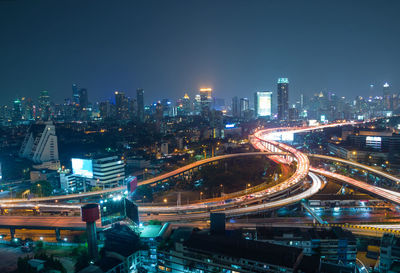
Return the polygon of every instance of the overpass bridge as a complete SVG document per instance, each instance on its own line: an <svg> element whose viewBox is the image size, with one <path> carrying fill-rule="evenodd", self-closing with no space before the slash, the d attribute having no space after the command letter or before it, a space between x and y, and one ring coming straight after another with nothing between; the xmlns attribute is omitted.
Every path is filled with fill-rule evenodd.
<svg viewBox="0 0 400 273"><path fill-rule="evenodd" d="M187 165L170 172L160 175L156 177L138 182L138 186L146 185L151 184L162 183L187 175L192 175L193 172L206 165L214 164L219 161L228 159L233 158L237 158L253 156L266 156L277 155L285 157L288 156L288 152L251 152L249 153L230 154L204 159ZM45 202L58 202L66 200L82 200L87 198L105 195L107 194L118 193L126 191L126 186L121 186L119 187L111 188L98 191L64 195L44 197L34 198L28 199L1 199L0 204L15 203L23 203L30 202L34 203Z"/></svg>

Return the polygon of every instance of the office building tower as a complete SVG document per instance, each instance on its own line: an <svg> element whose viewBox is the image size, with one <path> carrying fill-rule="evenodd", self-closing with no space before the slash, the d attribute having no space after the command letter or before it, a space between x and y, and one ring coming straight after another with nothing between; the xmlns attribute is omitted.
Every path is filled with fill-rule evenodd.
<svg viewBox="0 0 400 273"><path fill-rule="evenodd" d="M58 150L58 146L56 133L54 124L50 122L43 123L33 124L29 127L18 156L29 159L36 163L40 163L54 161L59 161Z"/></svg>
<svg viewBox="0 0 400 273"><path fill-rule="evenodd" d="M391 110L391 98L390 89L390 85L386 82L383 86L383 97L384 109L387 110Z"/></svg>
<svg viewBox="0 0 400 273"><path fill-rule="evenodd" d="M248 112L249 110L249 99L247 98L241 98L240 101L240 115L241 117L245 117L247 111Z"/></svg>
<svg viewBox="0 0 400 273"><path fill-rule="evenodd" d="M12 118L13 122L17 122L22 120L22 107L21 100L19 99L15 99L13 103Z"/></svg>
<svg viewBox="0 0 400 273"><path fill-rule="evenodd" d="M201 111L201 97L198 93L196 96L195 94L194 103L193 101L194 107L194 112L196 115L200 115Z"/></svg>
<svg viewBox="0 0 400 273"><path fill-rule="evenodd" d="M210 88L202 88L198 91L200 91L200 101L201 113L203 117L208 117L211 109L212 99L212 89Z"/></svg>
<svg viewBox="0 0 400 273"><path fill-rule="evenodd" d="M144 122L144 89L137 89L137 114L139 121Z"/></svg>
<svg viewBox="0 0 400 273"><path fill-rule="evenodd" d="M23 101L23 115L25 120L33 120L35 117L35 108L33 102L31 98L25 98Z"/></svg>
<svg viewBox="0 0 400 273"><path fill-rule="evenodd" d="M259 91L254 94L254 99L255 99L254 103L256 115L256 117L270 117L272 114L272 92L268 91Z"/></svg>
<svg viewBox="0 0 400 273"><path fill-rule="evenodd" d="M81 108L81 109L88 108L89 103L88 98L88 93L86 88L83 88L79 89L79 104Z"/></svg>
<svg viewBox="0 0 400 273"><path fill-rule="evenodd" d="M123 160L116 156L112 156L110 157L93 159L92 163L93 173L93 178L97 186L104 188L108 188L118 186L118 183L122 185L125 178L125 164Z"/></svg>
<svg viewBox="0 0 400 273"><path fill-rule="evenodd" d="M72 100L73 104L80 104L80 99L79 101L80 96L78 86L75 84L73 84L72 87Z"/></svg>
<svg viewBox="0 0 400 273"><path fill-rule="evenodd" d="M115 91L115 102L116 114L116 118L120 120L125 120L129 118L129 114L128 107L129 105L128 100L124 93L124 92Z"/></svg>
<svg viewBox="0 0 400 273"><path fill-rule="evenodd" d="M234 117L240 117L240 111L239 98L236 96L232 98L232 107L231 109L233 118Z"/></svg>
<svg viewBox="0 0 400 273"><path fill-rule="evenodd" d="M278 119L281 120L287 120L288 118L289 104L289 83L288 78L279 78L277 84L277 90L278 110Z"/></svg>
<svg viewBox="0 0 400 273"><path fill-rule="evenodd" d="M184 115L189 115L191 113L192 109L191 105L190 98L186 92L183 98L181 104L182 102L182 110Z"/></svg>
<svg viewBox="0 0 400 273"><path fill-rule="evenodd" d="M291 108L289 108L289 110L288 114L289 120L297 120L299 117L299 112L297 108L293 107Z"/></svg>
<svg viewBox="0 0 400 273"><path fill-rule="evenodd" d="M39 104L39 109L40 119L45 121L49 119L50 117L51 112L50 105L50 97L47 90L46 92L45 90L40 92L40 95L38 100Z"/></svg>

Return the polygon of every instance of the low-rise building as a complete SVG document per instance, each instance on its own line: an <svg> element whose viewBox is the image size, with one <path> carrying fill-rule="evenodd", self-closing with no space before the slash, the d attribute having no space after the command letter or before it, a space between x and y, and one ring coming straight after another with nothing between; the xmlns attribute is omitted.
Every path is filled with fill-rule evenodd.
<svg viewBox="0 0 400 273"><path fill-rule="evenodd" d="M390 273L399 272L400 266L400 238L392 234L384 234L381 239L380 253L379 266L379 272L384 273Z"/></svg>
<svg viewBox="0 0 400 273"><path fill-rule="evenodd" d="M186 232L180 232L183 230L177 229L165 243L159 247L158 256L158 272L241 272L245 273L256 272L318 272L320 265L320 257L303 255L303 250L298 248L273 244L251 240L246 240L229 232L222 235L211 234L207 231L197 231L185 229Z"/></svg>
<svg viewBox="0 0 400 273"><path fill-rule="evenodd" d="M281 228L277 229L273 228L261 228L257 229L257 239L261 241L303 249L305 255L318 255L325 261L336 264L351 264L355 265L357 250L355 236L349 231L345 231L339 227L335 227L330 229L302 228Z"/></svg>

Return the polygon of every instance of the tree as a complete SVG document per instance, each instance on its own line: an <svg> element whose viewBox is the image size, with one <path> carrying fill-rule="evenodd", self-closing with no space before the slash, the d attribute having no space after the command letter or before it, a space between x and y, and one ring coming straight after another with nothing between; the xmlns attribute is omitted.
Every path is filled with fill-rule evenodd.
<svg viewBox="0 0 400 273"><path fill-rule="evenodd" d="M151 186L149 185L144 185L137 188L135 194L136 196L140 197L149 202L152 202L153 200L153 191Z"/></svg>
<svg viewBox="0 0 400 273"><path fill-rule="evenodd" d="M50 182L46 180L41 180L39 181L38 181L33 184L31 184L30 191L34 194L41 197L51 195L53 188Z"/></svg>
<svg viewBox="0 0 400 273"><path fill-rule="evenodd" d="M84 250L80 252L74 267L75 272L78 272L83 269L89 266L89 262L90 258L88 253L87 250Z"/></svg>

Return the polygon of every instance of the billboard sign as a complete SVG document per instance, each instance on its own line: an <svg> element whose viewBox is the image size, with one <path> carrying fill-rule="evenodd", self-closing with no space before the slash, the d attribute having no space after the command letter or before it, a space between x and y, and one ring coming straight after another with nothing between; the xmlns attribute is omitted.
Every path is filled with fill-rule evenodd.
<svg viewBox="0 0 400 273"><path fill-rule="evenodd" d="M76 174L75 175L87 178L93 178L93 173L92 160L88 159L83 159L73 158L71 159L72 163L72 166L73 174Z"/></svg>

